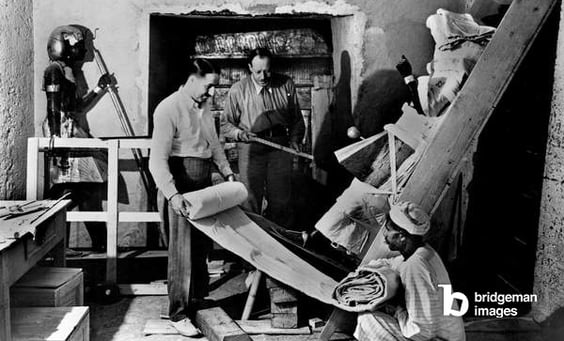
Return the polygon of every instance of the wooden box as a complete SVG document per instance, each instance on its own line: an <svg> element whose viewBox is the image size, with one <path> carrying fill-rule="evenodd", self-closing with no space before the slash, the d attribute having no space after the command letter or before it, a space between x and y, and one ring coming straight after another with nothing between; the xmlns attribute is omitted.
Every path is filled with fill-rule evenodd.
<svg viewBox="0 0 564 341"><path fill-rule="evenodd" d="M295 290L277 281L267 277L266 281L270 296L271 318L271 326L274 328L282 328L287 329L294 328L298 328L299 322L298 292Z"/></svg>
<svg viewBox="0 0 564 341"><path fill-rule="evenodd" d="M16 307L62 307L79 306L83 305L83 274L82 269L74 268L44 267L35 267L27 273L17 282L10 288L10 296L11 306Z"/></svg>
<svg viewBox="0 0 564 341"><path fill-rule="evenodd" d="M89 307L31 307L29 308L17 308L11 309L12 341L32 341L46 340L53 341L89 341Z"/></svg>

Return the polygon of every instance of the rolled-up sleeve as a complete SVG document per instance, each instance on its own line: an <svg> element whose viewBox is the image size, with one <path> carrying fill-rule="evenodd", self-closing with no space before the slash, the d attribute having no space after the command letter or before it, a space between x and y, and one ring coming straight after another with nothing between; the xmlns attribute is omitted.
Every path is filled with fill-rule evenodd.
<svg viewBox="0 0 564 341"><path fill-rule="evenodd" d="M151 152L149 160L149 169L155 181L156 185L163 193L167 199L168 199L177 192L172 174L171 174L168 162L175 130L173 122L166 114L164 109L160 106L155 110L154 119L154 126L151 144Z"/></svg>

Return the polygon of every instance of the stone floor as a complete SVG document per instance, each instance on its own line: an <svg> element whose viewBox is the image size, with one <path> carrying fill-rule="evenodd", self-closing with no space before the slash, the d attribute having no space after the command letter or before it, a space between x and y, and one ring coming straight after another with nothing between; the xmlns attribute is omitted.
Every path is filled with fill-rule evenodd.
<svg viewBox="0 0 564 341"><path fill-rule="evenodd" d="M91 309L90 324L92 341L115 341L152 340L191 340L192 338L184 337L179 335L144 335L143 330L147 321L161 318L160 314L167 303L167 296L138 296L134 297L123 297L111 304L101 304L93 299L87 301ZM245 302L249 275L244 272L229 278L212 281L211 285L213 289L209 297L217 302L232 318L236 319L240 317ZM275 341L282 340L296 341L317 340L319 336L319 332L308 335L291 336L285 335L251 335L253 340ZM269 312L264 300L264 292L258 291L253 315L251 317ZM349 336L337 333L332 340L355 340ZM326 316L330 311L322 311L320 316ZM204 337L192 339L196 340L205 341Z"/></svg>

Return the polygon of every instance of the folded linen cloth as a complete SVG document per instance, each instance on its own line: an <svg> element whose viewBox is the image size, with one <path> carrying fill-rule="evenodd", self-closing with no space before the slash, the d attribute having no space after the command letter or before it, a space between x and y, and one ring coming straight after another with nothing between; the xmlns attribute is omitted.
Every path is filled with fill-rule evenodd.
<svg viewBox="0 0 564 341"><path fill-rule="evenodd" d="M333 298L336 302L335 304L341 309L352 312L357 312L374 311L380 305L394 296L400 284L399 274L394 270L387 266L375 266L369 264L361 266L355 271L346 276L336 287L333 294Z"/></svg>

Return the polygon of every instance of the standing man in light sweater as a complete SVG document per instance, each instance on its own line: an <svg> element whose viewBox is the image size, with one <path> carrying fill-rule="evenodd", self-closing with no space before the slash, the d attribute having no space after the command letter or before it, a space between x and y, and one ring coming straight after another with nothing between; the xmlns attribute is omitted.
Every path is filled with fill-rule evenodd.
<svg viewBox="0 0 564 341"><path fill-rule="evenodd" d="M225 178L229 181L234 181L234 177L218 138L208 101L219 81L219 72L208 60L196 59L191 62L186 83L160 103L155 110L153 118L154 122L149 168L159 190L158 201L162 221L169 230L168 286L169 298L169 314L171 322L180 333L186 336L195 336L197 332L188 319L189 314L194 313L208 294L208 275L206 259L212 245L211 240L191 225L186 218L191 205L181 194L211 186L211 172L214 163Z"/></svg>

